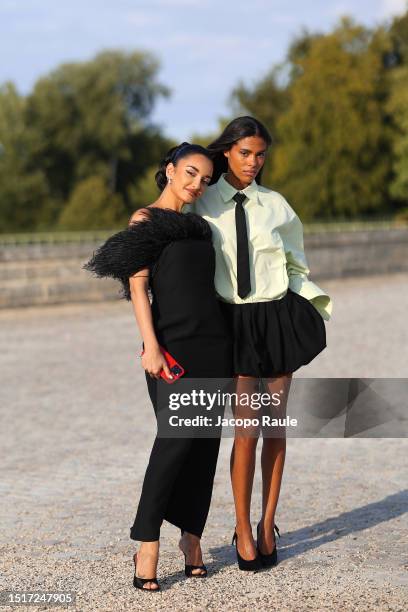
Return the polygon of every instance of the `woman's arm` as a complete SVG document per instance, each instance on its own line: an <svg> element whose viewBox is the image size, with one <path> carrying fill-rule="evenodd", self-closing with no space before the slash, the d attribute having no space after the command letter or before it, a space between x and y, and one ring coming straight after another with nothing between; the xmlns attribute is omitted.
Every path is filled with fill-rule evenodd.
<svg viewBox="0 0 408 612"><path fill-rule="evenodd" d="M142 366L151 377L159 379L162 369L168 378L173 378L166 361L160 349L154 329L152 313L149 297L149 268L144 268L129 277L130 295L138 327L143 340L144 348L144 352L142 358ZM129 221L129 225L146 220L146 215L143 210L137 210L131 217Z"/></svg>
<svg viewBox="0 0 408 612"><path fill-rule="evenodd" d="M155 332L153 322L150 301L148 295L148 269L140 271L129 279L132 304L136 319L144 344L144 353L141 360L142 366L152 377L159 378L162 368L168 378L172 378L166 361L160 349Z"/></svg>
<svg viewBox="0 0 408 612"><path fill-rule="evenodd" d="M135 316L144 344L144 353L141 360L142 366L152 377L159 378L162 368L168 378L172 378L166 361L162 353L155 333L150 302L148 294L148 288L149 268L140 270L129 278L129 282L131 295L131 299ZM137 211L130 219L129 224L145 219L144 211Z"/></svg>
<svg viewBox="0 0 408 612"><path fill-rule="evenodd" d="M157 378L163 368L167 376L170 374L166 361L160 350L154 329L148 291L148 280L149 270L158 258L166 242L157 235L153 219L146 209L141 209L132 215L127 228L118 232L111 236L93 252L92 258L81 267L91 272L99 278L114 278L122 283L122 296L133 303L136 318L145 346L145 353L142 360L142 365L148 373Z"/></svg>
<svg viewBox="0 0 408 612"><path fill-rule="evenodd" d="M285 200L285 204L291 214L291 220L279 229L284 245L286 260L287 260L286 267L289 280L289 288L295 292L309 300L325 320L329 320L332 313L332 301L329 295L307 277L310 272L307 262L304 250L303 235L303 227L299 218L293 210Z"/></svg>

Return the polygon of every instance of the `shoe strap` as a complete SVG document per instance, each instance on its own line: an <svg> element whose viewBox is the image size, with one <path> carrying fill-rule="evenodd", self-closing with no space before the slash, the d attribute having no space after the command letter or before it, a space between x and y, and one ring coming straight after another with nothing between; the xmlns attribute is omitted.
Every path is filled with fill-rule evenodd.
<svg viewBox="0 0 408 612"><path fill-rule="evenodd" d="M158 581L156 577L154 578L141 578L135 575L135 577L141 584L145 584L149 582L156 583L154 584L158 585Z"/></svg>

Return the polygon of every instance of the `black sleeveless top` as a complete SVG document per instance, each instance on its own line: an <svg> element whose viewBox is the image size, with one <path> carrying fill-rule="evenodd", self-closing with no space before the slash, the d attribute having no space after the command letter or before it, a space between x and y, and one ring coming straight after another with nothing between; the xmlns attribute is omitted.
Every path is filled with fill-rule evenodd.
<svg viewBox="0 0 408 612"><path fill-rule="evenodd" d="M193 213L184 214L169 209L147 208L147 219L135 222L129 227L112 236L94 253L92 258L83 267L101 277L113 277L122 283L122 297L131 300L129 277L144 268L149 268L149 284L152 295L152 313L155 330L159 343L170 352L185 369L187 375L195 377L229 377L232 373L232 346L228 328L218 302L214 286L215 257L210 226L204 219Z"/></svg>

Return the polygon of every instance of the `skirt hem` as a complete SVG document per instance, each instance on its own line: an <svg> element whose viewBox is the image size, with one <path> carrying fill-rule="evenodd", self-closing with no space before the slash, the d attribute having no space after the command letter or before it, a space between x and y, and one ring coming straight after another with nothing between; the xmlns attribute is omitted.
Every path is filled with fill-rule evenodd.
<svg viewBox="0 0 408 612"><path fill-rule="evenodd" d="M220 303L233 339L233 367L234 375L251 376L258 378L275 377L279 375L292 373L311 362L327 346L324 320L310 301L289 289L283 298L266 302L239 304Z"/></svg>

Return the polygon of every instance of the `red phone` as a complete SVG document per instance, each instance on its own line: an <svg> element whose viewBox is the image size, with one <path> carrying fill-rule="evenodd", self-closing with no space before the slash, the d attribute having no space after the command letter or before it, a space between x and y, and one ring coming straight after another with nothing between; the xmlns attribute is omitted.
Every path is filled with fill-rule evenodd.
<svg viewBox="0 0 408 612"><path fill-rule="evenodd" d="M162 369L160 375L163 380L169 384L172 384L178 380L185 372L184 368L167 352L164 348L160 346L160 349L165 358L168 365L171 373L173 376L172 380L167 377ZM141 355L144 355L144 350L142 350Z"/></svg>

